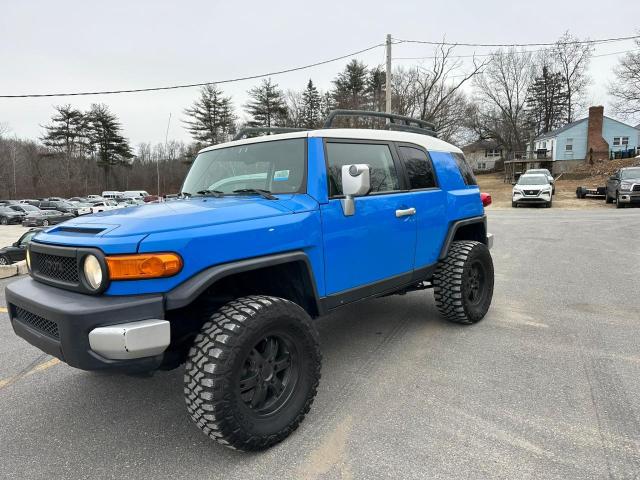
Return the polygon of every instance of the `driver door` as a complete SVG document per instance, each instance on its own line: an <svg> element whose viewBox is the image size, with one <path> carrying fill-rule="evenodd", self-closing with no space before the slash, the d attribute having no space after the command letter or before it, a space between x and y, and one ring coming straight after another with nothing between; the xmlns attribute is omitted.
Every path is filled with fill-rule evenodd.
<svg viewBox="0 0 640 480"><path fill-rule="evenodd" d="M407 282L407 276L412 274L415 253L417 229L415 215L406 213L412 207L410 194L405 190L401 168L394 145L388 142L327 139L326 146L329 192L329 203L321 205L325 266L326 296L347 292L351 289L359 288L356 298L367 292L373 294ZM355 214L346 217L341 207L342 189L341 175L342 165L368 164L370 168L371 190L368 195L355 198ZM338 303L348 303L349 299L343 297Z"/></svg>

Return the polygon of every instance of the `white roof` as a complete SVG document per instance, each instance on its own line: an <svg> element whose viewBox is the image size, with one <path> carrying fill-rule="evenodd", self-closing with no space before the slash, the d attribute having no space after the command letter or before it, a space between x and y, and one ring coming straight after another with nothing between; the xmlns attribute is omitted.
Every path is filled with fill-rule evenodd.
<svg viewBox="0 0 640 480"><path fill-rule="evenodd" d="M427 151L435 151L463 153L459 148L444 141L428 135L399 131L364 129L325 129L261 136L228 142L204 148L200 152L241 145L286 139L310 137L308 138L336 138L362 140L393 141L411 143L424 147Z"/></svg>

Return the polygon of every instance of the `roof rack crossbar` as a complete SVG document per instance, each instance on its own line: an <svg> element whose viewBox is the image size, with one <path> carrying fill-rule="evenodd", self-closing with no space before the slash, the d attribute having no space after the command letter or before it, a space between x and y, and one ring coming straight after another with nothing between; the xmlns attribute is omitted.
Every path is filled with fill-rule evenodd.
<svg viewBox="0 0 640 480"><path fill-rule="evenodd" d="M340 116L363 117L372 117L388 119L390 125L396 125L392 128L390 127L387 129L402 130L396 126L413 127L412 131L415 133L422 133L432 135L435 133L435 126L433 123L418 119L384 112L370 111L353 110L337 109L330 112L324 124L324 128L332 128L334 120Z"/></svg>
<svg viewBox="0 0 640 480"><path fill-rule="evenodd" d="M247 138L261 134L278 134L306 131L310 130L305 128L281 127L248 127L242 129L233 137L233 141L242 139Z"/></svg>

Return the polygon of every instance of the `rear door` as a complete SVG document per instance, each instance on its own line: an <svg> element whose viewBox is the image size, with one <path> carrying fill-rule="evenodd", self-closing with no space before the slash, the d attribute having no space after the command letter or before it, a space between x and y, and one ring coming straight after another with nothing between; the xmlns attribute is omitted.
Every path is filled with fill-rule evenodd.
<svg viewBox="0 0 640 480"><path fill-rule="evenodd" d="M325 144L329 190L329 203L321 205L325 265L326 294L330 295L359 287L372 293L406 282L406 275L411 275L416 241L416 223L414 215L401 214L412 207L412 198L406 188L401 166L394 145L389 142L326 139ZM368 195L355 198L355 215L344 216L340 200L342 196L341 167L349 164L369 164L371 174L371 191ZM362 296L363 290L357 296Z"/></svg>
<svg viewBox="0 0 640 480"><path fill-rule="evenodd" d="M410 198L409 203L416 208L417 237L414 266L415 270L428 267L436 263L445 237L447 233L446 208L446 194L441 188L429 154L424 148L413 144L403 144L398 144L398 149L406 174L406 180L410 190L409 194Z"/></svg>

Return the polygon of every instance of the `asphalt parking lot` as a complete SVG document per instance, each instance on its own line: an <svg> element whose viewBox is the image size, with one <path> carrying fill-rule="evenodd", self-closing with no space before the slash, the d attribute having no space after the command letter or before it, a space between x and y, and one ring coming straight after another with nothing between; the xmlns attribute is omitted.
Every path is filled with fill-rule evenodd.
<svg viewBox="0 0 640 480"><path fill-rule="evenodd" d="M418 292L375 300L347 308L318 321L324 359L320 389L312 410L297 432L281 444L264 453L248 454L230 451L207 439L188 419L182 396L182 371L162 372L151 378L133 378L77 371L57 362L14 336L5 313L0 313L0 456L0 478L307 478L414 478L621 479L640 478L640 455L640 208L620 210L517 209L489 211L490 229L496 236L493 254L497 279L493 306L484 321L468 328L449 324L438 318L431 292Z"/></svg>

